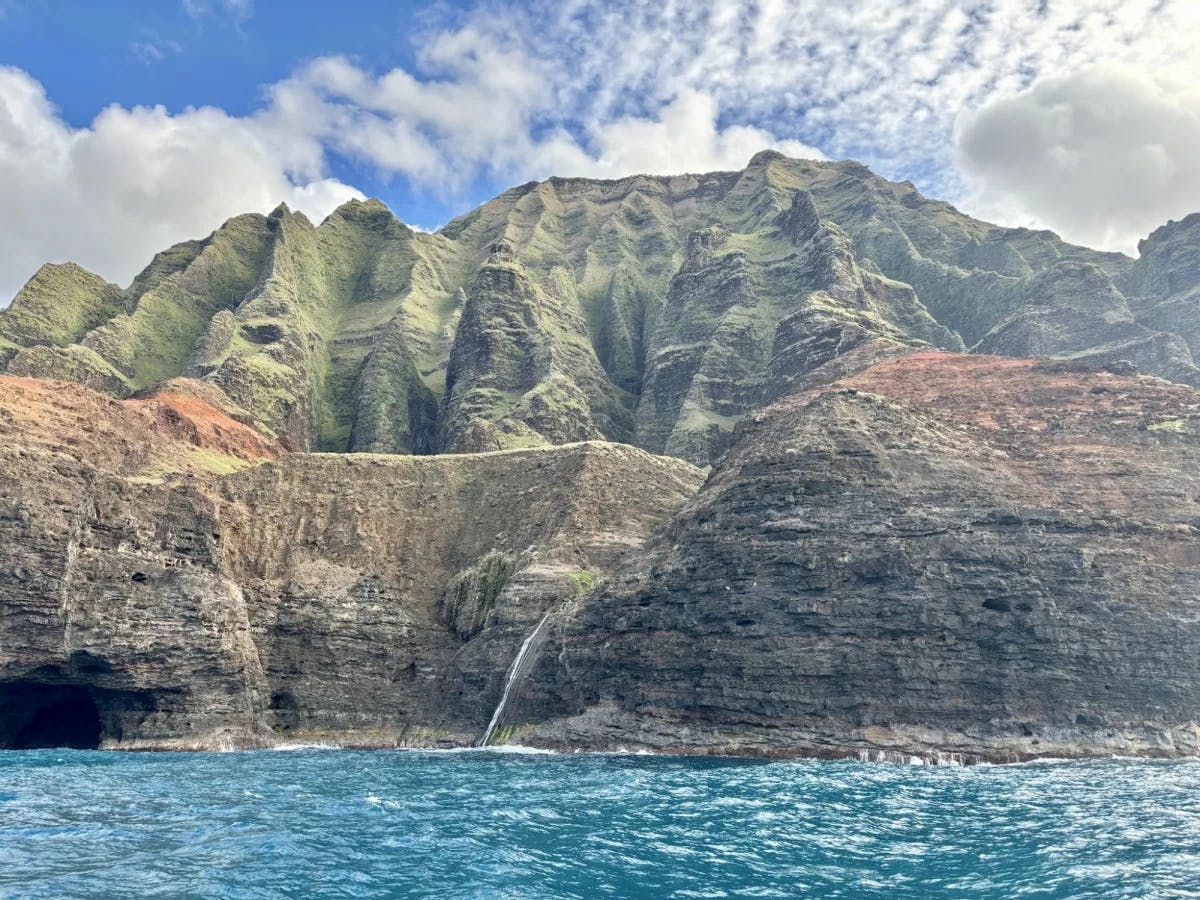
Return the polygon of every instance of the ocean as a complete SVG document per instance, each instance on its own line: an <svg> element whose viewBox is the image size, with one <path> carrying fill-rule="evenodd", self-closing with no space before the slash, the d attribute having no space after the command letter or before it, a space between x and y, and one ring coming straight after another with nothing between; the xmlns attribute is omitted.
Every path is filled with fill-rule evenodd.
<svg viewBox="0 0 1200 900"><path fill-rule="evenodd" d="M1200 761L1109 760L959 768L816 761L786 761L486 751L445 752L301 750L226 753L111 753L52 750L0 752L0 897L438 897L520 898L677 897L1012 898L1200 897Z"/></svg>

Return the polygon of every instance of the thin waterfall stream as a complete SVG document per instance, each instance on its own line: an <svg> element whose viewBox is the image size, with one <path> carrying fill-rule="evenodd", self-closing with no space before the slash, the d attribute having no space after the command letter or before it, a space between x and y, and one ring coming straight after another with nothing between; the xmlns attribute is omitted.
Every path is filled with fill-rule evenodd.
<svg viewBox="0 0 1200 900"><path fill-rule="evenodd" d="M497 728L513 688L523 676L527 661L536 640L549 618L553 609L546 612L534 628L525 639L507 672L503 691L499 703L494 711L485 733L477 746L482 747L487 746Z"/></svg>

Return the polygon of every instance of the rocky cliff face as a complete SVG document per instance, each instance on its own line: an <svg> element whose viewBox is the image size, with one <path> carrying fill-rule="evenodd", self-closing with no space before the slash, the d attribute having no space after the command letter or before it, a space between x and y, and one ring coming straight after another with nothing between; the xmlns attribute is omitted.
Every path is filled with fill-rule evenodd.
<svg viewBox="0 0 1200 900"><path fill-rule="evenodd" d="M75 267L45 267L0 316L0 369L18 375L69 379L121 397L185 376L218 390L290 450L419 453L491 450L604 438L708 465L724 451L740 418L787 393L821 367L865 343L1117 361L1184 383L1199 384L1193 356L1198 344L1194 221L1168 226L1148 239L1139 262L1066 244L1050 233L988 226L852 163L793 160L765 151L742 171L605 181L558 179L516 187L433 234L413 233L377 201L347 203L317 227L287 209L235 218L207 238L169 248L123 291Z"/></svg>
<svg viewBox="0 0 1200 900"><path fill-rule="evenodd" d="M1164 755L1197 754L1200 716L1200 500L1200 395L1193 389L1050 362L925 353L883 363L825 389L797 395L756 416L702 490L624 573L552 619L538 665L530 671L507 721L522 724L521 740L555 747L630 748L695 752L1007 760L1102 753Z"/></svg>
<svg viewBox="0 0 1200 900"><path fill-rule="evenodd" d="M70 385L2 378L0 491L0 746L49 740L115 747L223 747L320 740L360 746L471 744L482 737L518 648L532 634L529 662L499 720L499 738L564 748L970 760L1121 753L1195 755L1200 717L1200 395L1192 388L1071 363L922 352L895 357L886 341L855 351L885 360L830 385L802 391L752 415L707 480L688 463L605 442L467 455L286 454L201 398L171 393L119 402Z"/></svg>
<svg viewBox="0 0 1200 900"><path fill-rule="evenodd" d="M119 403L78 387L0 378L0 592L0 747L39 741L55 726L72 739L114 747L245 746L291 739L324 739L364 745L471 743L481 735L499 695L505 670L526 632L549 606L571 599L603 574L694 492L702 476L689 464L618 445L591 442L550 449L463 456L292 455L269 462L279 449L198 398L164 395Z"/></svg>
<svg viewBox="0 0 1200 900"><path fill-rule="evenodd" d="M1051 234L986 225L852 163L809 162L762 152L743 171L602 181L558 179L518 186L432 235L410 231L377 202L350 202L317 226L286 209L235 218L207 238L167 249L125 290L72 266L44 266L0 316L0 520L0 747L50 741L119 747L204 747L321 739L362 746L469 744L483 735L517 650L528 639L528 664L500 718L501 734L554 747L639 747L704 752L1014 759L1040 755L1196 753L1200 672L1198 415L1200 217L1167 224L1145 240L1138 260L1067 245Z"/></svg>

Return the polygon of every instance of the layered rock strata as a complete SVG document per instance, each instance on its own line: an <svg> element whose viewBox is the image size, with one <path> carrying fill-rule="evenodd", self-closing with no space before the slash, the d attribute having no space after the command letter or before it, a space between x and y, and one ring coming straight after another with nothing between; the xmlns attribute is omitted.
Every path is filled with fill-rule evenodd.
<svg viewBox="0 0 1200 900"><path fill-rule="evenodd" d="M884 362L824 389L799 394L755 416L700 493L619 576L550 620L544 651L520 690L509 721L523 725L520 740L550 747L718 753L1013 761L1045 756L1197 754L1200 712L1200 392L1153 379L1127 377L1074 364L925 353Z"/></svg>
<svg viewBox="0 0 1200 900"><path fill-rule="evenodd" d="M552 448L427 457L321 454L285 455L200 397L154 396L119 402L74 386L4 378L0 488L0 745L53 740L111 747L218 747L320 740L352 746L456 746L477 742L491 719L516 651L548 612L498 724L497 738L568 749L1009 761L1045 756L1196 754L1200 711L1200 394L1191 388L1078 363L919 353L887 359L887 346L859 348L884 359L858 373L783 399L746 420L708 479L686 463L613 443L588 442Z"/></svg>
<svg viewBox="0 0 1200 900"><path fill-rule="evenodd" d="M270 461L271 445L239 442L193 423L214 419L239 438L244 427L192 397L188 422L164 412L184 404L177 396L117 402L74 386L0 378L0 746L24 746L52 739L116 748L253 746L304 739L364 746L463 744L479 739L499 695L506 667L526 632L551 604L568 601L592 584L693 493L702 476L691 465L619 445L586 442L557 448L461 456L291 455Z"/></svg>

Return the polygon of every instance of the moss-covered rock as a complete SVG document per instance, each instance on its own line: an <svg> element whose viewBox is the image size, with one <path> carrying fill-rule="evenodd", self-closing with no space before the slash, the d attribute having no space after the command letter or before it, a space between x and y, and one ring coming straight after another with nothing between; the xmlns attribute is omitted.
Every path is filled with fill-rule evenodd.
<svg viewBox="0 0 1200 900"><path fill-rule="evenodd" d="M159 254L124 292L72 266L46 266L0 318L0 370L76 380L122 396L181 375L212 383L291 448L415 453L531 446L606 436L707 464L722 453L737 422L763 404L904 348L924 346L1129 362L1147 373L1200 384L1194 356L1200 349L1200 215L1163 227L1143 243L1141 261L1067 244L1050 232L996 227L922 195L910 184L885 181L857 163L799 160L764 151L742 171L604 180L552 178L515 187L432 235L412 231L377 201L349 201L318 226L285 209L234 218L204 240L184 242Z"/></svg>
<svg viewBox="0 0 1200 900"><path fill-rule="evenodd" d="M11 348L45 345L62 347L77 342L87 333L124 310L121 289L73 263L43 265L16 296L0 318L0 338Z"/></svg>
<svg viewBox="0 0 1200 900"><path fill-rule="evenodd" d="M541 288L518 259L511 243L498 241L477 276L466 301L449 360L441 418L440 448L450 452L470 452L562 443L605 437L620 439L628 437L628 413L621 408L616 390L606 377L588 337L573 280L562 269L551 272Z"/></svg>

